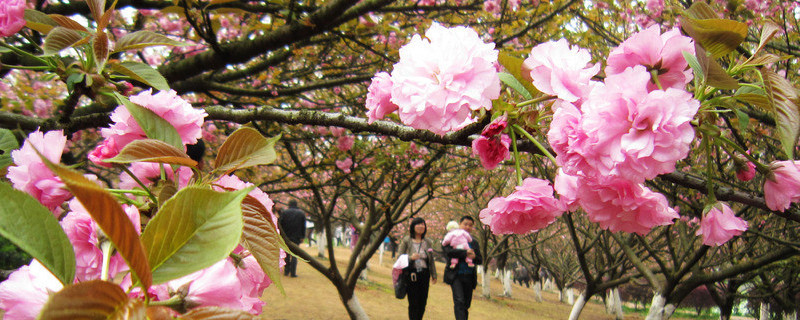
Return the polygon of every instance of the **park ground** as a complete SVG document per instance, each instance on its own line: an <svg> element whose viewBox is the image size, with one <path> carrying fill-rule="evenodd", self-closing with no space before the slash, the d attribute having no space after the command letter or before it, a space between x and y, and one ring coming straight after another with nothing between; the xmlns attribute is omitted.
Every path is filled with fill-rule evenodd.
<svg viewBox="0 0 800 320"><path fill-rule="evenodd" d="M272 286L265 291L264 298L267 303L264 309L263 319L274 319L343 320L350 319L333 286L325 277L306 263L300 262L298 266L298 278L282 277L281 279L286 295L281 294L277 287ZM491 319L509 320L520 319L532 320L555 319L567 319L572 306L559 302L558 293L543 291L543 302L536 302L533 290L514 284L511 297L500 297L502 287L499 280L491 278L491 298L485 298L480 295L480 286L476 289L469 317L474 320ZM382 320L396 320L407 319L407 300L395 299L391 284L391 253L386 251L381 265L377 254L370 262L366 281L359 281L356 290L356 296L371 319ZM431 286L425 319L453 319L451 292L449 286L441 282ZM605 314L605 307L596 299L589 302L581 315L581 319L599 320L614 319L611 315ZM336 248L337 260L340 266L344 267L351 251L347 248ZM644 315L628 312L624 320L637 320L644 319ZM317 248L307 248L302 245L311 255L316 255ZM440 275L444 264L437 264ZM672 319L686 319L678 316Z"/></svg>

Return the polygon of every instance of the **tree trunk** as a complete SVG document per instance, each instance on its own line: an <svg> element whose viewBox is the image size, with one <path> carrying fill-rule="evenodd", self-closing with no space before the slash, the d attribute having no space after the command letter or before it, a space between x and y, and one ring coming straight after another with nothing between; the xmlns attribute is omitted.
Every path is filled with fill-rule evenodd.
<svg viewBox="0 0 800 320"><path fill-rule="evenodd" d="M574 302L574 298L573 291L571 287L565 287L560 290L560 302L572 305Z"/></svg>
<svg viewBox="0 0 800 320"><path fill-rule="evenodd" d="M369 320L368 316L361 305L354 293L345 303L345 306L349 316L353 320Z"/></svg>
<svg viewBox="0 0 800 320"><path fill-rule="evenodd" d="M578 298L576 302L573 305L571 312L569 316L569 320L575 320L579 319L579 317L585 305L586 301L585 297L585 293L581 293Z"/></svg>
<svg viewBox="0 0 800 320"><path fill-rule="evenodd" d="M660 292L657 292L654 296L650 307L649 312L645 320L661 320L665 319L664 317L666 299L662 296Z"/></svg>
<svg viewBox="0 0 800 320"><path fill-rule="evenodd" d="M505 269L503 279L503 285L504 289L503 296L507 297L511 297L512 293L512 279L511 281L512 272L511 270Z"/></svg>
<svg viewBox="0 0 800 320"><path fill-rule="evenodd" d="M759 320L768 320L769 318L769 309L768 304L762 302L760 305L760 309Z"/></svg>
<svg viewBox="0 0 800 320"><path fill-rule="evenodd" d="M481 280L482 296L486 298L490 298L490 280L488 276L485 274L487 273L485 269L484 269L482 265L478 265L477 267L477 271L480 275Z"/></svg>
<svg viewBox="0 0 800 320"><path fill-rule="evenodd" d="M541 302L543 301L542 294L542 287L543 285L541 281L536 281L533 283L533 287L535 298L535 299L537 302Z"/></svg>
<svg viewBox="0 0 800 320"><path fill-rule="evenodd" d="M613 292L614 300L614 310L613 314L615 315L615 319L618 320L622 320L624 317L623 307L620 294L619 294L619 289L615 288L611 290Z"/></svg>
<svg viewBox="0 0 800 320"><path fill-rule="evenodd" d="M609 314L613 314L614 310L614 305L615 301L614 297L614 293L613 289L611 290L607 290L606 292L605 299L605 303L606 313Z"/></svg>
<svg viewBox="0 0 800 320"><path fill-rule="evenodd" d="M789 313L784 313L783 318L783 320L797 320L797 313L798 312L794 311Z"/></svg>
<svg viewBox="0 0 800 320"><path fill-rule="evenodd" d="M326 243L326 236L325 231L323 228L322 231L317 233L318 256L318 257L323 258L325 257Z"/></svg>

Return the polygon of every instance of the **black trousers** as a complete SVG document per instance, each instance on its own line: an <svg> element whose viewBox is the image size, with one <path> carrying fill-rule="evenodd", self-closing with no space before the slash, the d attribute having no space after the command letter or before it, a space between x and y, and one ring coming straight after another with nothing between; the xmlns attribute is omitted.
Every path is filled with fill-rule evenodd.
<svg viewBox="0 0 800 320"><path fill-rule="evenodd" d="M474 274L458 274L451 286L453 297L455 320L468 320L468 310L470 307L476 280Z"/></svg>
<svg viewBox="0 0 800 320"><path fill-rule="evenodd" d="M286 257L285 258L284 275L287 276L291 275L292 276L296 276L296 270L298 262L298 259L294 256L290 254L287 253Z"/></svg>
<svg viewBox="0 0 800 320"><path fill-rule="evenodd" d="M416 273L416 281L408 281L407 296L409 304L408 309L408 316L410 320L422 320L425 312L428 297L430 281L430 271L426 268Z"/></svg>

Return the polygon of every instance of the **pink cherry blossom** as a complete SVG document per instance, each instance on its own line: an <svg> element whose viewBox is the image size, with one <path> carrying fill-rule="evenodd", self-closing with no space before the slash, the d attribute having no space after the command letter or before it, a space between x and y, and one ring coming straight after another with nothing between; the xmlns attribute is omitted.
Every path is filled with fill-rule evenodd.
<svg viewBox="0 0 800 320"><path fill-rule="evenodd" d="M547 135L548 141L556 154L556 162L563 169L565 173L572 175L577 175L583 172L593 172L592 166L586 161L593 158L590 153L591 146L597 143L597 137L588 135L582 128L582 122L583 114L572 104L563 100L557 100L554 104L555 111Z"/></svg>
<svg viewBox="0 0 800 320"><path fill-rule="evenodd" d="M245 182L234 175L227 175L219 178L215 183L215 190L222 191L226 189L240 190L251 186L255 186L253 183ZM248 193L248 194L257 200L265 207L272 217L272 221L276 226L278 223L278 218L276 214L274 214L273 209L274 203L264 191L257 187Z"/></svg>
<svg viewBox="0 0 800 320"><path fill-rule="evenodd" d="M756 175L755 164L751 162L747 162L742 165L737 164L736 169L736 176L739 180L744 181L749 181L753 179Z"/></svg>
<svg viewBox="0 0 800 320"><path fill-rule="evenodd" d="M379 72L373 77L366 96L366 101L365 103L368 110L368 123L372 123L376 120L384 118L388 114L393 112L398 109L398 106L391 102L392 81L389 74L385 72Z"/></svg>
<svg viewBox="0 0 800 320"><path fill-rule="evenodd" d="M553 189L547 181L534 178L526 178L521 186L517 186L515 191L506 197L498 197L490 200L487 207L480 212L480 218L483 223L489 225L494 234L524 234L540 230L552 223L562 214L565 209L562 203L554 198Z"/></svg>
<svg viewBox="0 0 800 320"><path fill-rule="evenodd" d="M355 137L351 135L341 135L337 140L337 148L342 151L345 152L351 149L354 143L355 139Z"/></svg>
<svg viewBox="0 0 800 320"><path fill-rule="evenodd" d="M60 291L63 287L60 281L37 260L33 260L29 265L23 266L11 274L8 279L0 283L0 309L4 310L3 319L14 320L31 320L36 319L40 311L48 299L50 293Z"/></svg>
<svg viewBox="0 0 800 320"><path fill-rule="evenodd" d="M336 160L335 163L336 167L343 171L344 173L348 174L351 172L351 168L353 164L353 160L349 157L343 160Z"/></svg>
<svg viewBox="0 0 800 320"><path fill-rule="evenodd" d="M648 71L653 70L658 71L658 79L663 88L672 88L683 89L693 78L692 72L681 52L695 53L694 44L691 38L681 35L680 31L676 28L661 34L659 25L653 25L648 28L634 34L616 48L612 50L608 57L605 72L607 76L620 73L633 66L642 65L646 67ZM648 82L648 90L654 90L658 88L654 82Z"/></svg>
<svg viewBox="0 0 800 320"><path fill-rule="evenodd" d="M90 152L88 156L89 160L97 165L109 168L113 166L111 163L104 162L103 160L112 158L118 154L121 149L115 144L117 143L115 139L106 139L94 149Z"/></svg>
<svg viewBox="0 0 800 320"><path fill-rule="evenodd" d="M499 97L500 89L499 77L494 65L498 57L498 52L492 43L484 43L474 30L463 26L447 28L435 23L426 31L426 40L415 34L410 42L401 48L399 52L400 60L394 66L391 76L392 83L391 101L397 105L401 122L417 129L426 129L440 135L460 129L476 121L471 112L482 109L491 110L492 100Z"/></svg>
<svg viewBox="0 0 800 320"><path fill-rule="evenodd" d="M26 22L24 17L24 13L26 4L26 0L0 0L0 37L7 37L15 34L21 30L25 26Z"/></svg>
<svg viewBox="0 0 800 320"><path fill-rule="evenodd" d="M664 7L664 0L647 0L646 5L647 9L656 17L660 17L662 14Z"/></svg>
<svg viewBox="0 0 800 320"><path fill-rule="evenodd" d="M598 139L582 153L598 175L615 175L640 183L647 179L651 179L658 175L674 171L676 161L686 157L694 137L694 130L690 122L699 109L700 103L687 91L670 88L648 92L643 90L650 76L642 66L636 66L606 78L604 90L595 91L582 106L583 114L581 127L587 135Z"/></svg>
<svg viewBox="0 0 800 320"><path fill-rule="evenodd" d="M7 176L14 188L30 194L55 214L55 209L72 196L60 178L51 172L34 150L38 151L51 162L59 163L67 140L62 131L51 131L44 134L38 130L29 134L22 147L11 152L12 159L15 165L8 168Z"/></svg>
<svg viewBox="0 0 800 320"><path fill-rule="evenodd" d="M61 220L61 225L75 250L76 258L76 280L81 281L92 280L101 278L101 274L103 259L103 254L100 245L100 236L102 232L99 227L92 219L89 213L77 199L73 199L69 203L70 212ZM112 278L119 273L129 269L123 258L118 253L111 257L109 265L109 276ZM141 227L139 211L135 206L127 205L123 205L123 209L130 219L132 224L137 232L141 232Z"/></svg>
<svg viewBox="0 0 800 320"><path fill-rule="evenodd" d="M587 214L589 220L599 224L601 228L614 232L621 231L632 233L647 234L653 227L672 224L679 216L669 205L665 196L652 191L641 184L636 184L628 180L616 178L610 178L599 181L588 179L578 179L578 198L581 206Z"/></svg>
<svg viewBox="0 0 800 320"><path fill-rule="evenodd" d="M161 167L163 167L166 174L167 180L175 181L175 173L170 165L156 163L142 162L137 162L130 165L129 170L146 186L150 186L161 178ZM193 175L192 169L182 166L178 168L178 185L180 188L187 186ZM121 173L119 187L125 189L133 189L141 186L127 173Z"/></svg>
<svg viewBox="0 0 800 320"><path fill-rule="evenodd" d="M578 181L578 177L566 174L562 168L559 168L554 181L554 190L560 195L559 199L569 211L574 211L579 208L579 204L577 201L578 192L577 188Z"/></svg>
<svg viewBox="0 0 800 320"><path fill-rule="evenodd" d="M254 314L260 314L265 303L260 297L265 289L271 285L272 281L265 273L253 256L247 256L242 259L237 266L237 275L242 287L242 294L241 301L243 305L243 309ZM280 259L282 263L284 259ZM281 250L281 253L286 253Z"/></svg>
<svg viewBox="0 0 800 320"><path fill-rule="evenodd" d="M472 143L473 155L479 156L482 165L485 169L490 170L495 168L503 161L508 159L510 155L509 148L511 141L510 137L505 134L501 134L501 135L488 138L482 135L473 140Z"/></svg>
<svg viewBox="0 0 800 320"><path fill-rule="evenodd" d="M186 101L179 97L175 91L160 91L154 95L151 89L128 98L133 102L152 111L172 125L177 131L184 145L196 143L198 139L202 137L202 126L206 114L204 110L195 109ZM111 115L112 125L108 128L101 128L101 134L104 138L116 140L114 145L119 149L114 152L107 150L95 155L104 157L114 156L129 143L135 140L147 138L146 134L135 120L125 106L118 106ZM105 142L102 146L108 148L111 144Z"/></svg>
<svg viewBox="0 0 800 320"><path fill-rule="evenodd" d="M229 258L226 258L209 267L178 279L167 282L169 295L180 294L184 297L184 304L189 308L208 306L215 306L242 310L246 309L241 299L243 293L242 284L238 277L236 268ZM169 297L158 296L159 300L167 300Z"/></svg>
<svg viewBox="0 0 800 320"><path fill-rule="evenodd" d="M764 197L766 204L769 209L782 212L789 208L792 203L800 200L800 170L798 167L800 161L777 161L770 164L770 172L764 182Z"/></svg>
<svg viewBox="0 0 800 320"><path fill-rule="evenodd" d="M503 115L494 119L491 123L484 128L481 135L487 137L491 137L501 133L508 125L507 120L507 116Z"/></svg>
<svg viewBox="0 0 800 320"><path fill-rule="evenodd" d="M530 71L530 76L535 87L544 93L557 96L561 99L574 103L588 95L593 85L591 78L597 74L600 69L600 64L590 65L591 57L589 51L575 46L570 46L566 39L542 43L532 48L530 55L524 62L523 68Z"/></svg>
<svg viewBox="0 0 800 320"><path fill-rule="evenodd" d="M730 207L723 203L719 203L709 210L700 222L700 227L695 234L703 237L703 244L710 246L720 246L735 236L738 236L748 229L748 225L746 221L736 216Z"/></svg>

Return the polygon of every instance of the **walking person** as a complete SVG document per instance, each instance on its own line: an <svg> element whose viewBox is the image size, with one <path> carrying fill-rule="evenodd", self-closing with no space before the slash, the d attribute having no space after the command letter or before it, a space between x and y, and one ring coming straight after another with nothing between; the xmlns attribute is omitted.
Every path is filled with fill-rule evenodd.
<svg viewBox="0 0 800 320"><path fill-rule="evenodd" d="M444 281L451 286L453 298L455 320L467 320L471 303L473 292L477 285L477 273L474 267L483 263L479 245L473 236L468 249L457 249L450 245L442 246L448 263L452 259L458 260L454 268L448 267L445 271ZM469 216L463 216L459 223L459 227L471 234L474 227L474 219ZM472 267L467 262L467 258L472 260Z"/></svg>
<svg viewBox="0 0 800 320"><path fill-rule="evenodd" d="M402 276L406 276L408 280L407 295L409 304L408 309L408 316L410 320L417 320L422 319L426 308L430 282L437 283L437 277L433 248L433 242L425 237L427 231L427 227L424 219L420 218L414 218L409 227L409 235L403 238L399 246L398 255L407 254L409 258L409 265L404 272Z"/></svg>
<svg viewBox="0 0 800 320"><path fill-rule="evenodd" d="M279 224L281 229L289 240L299 246L302 242L306 233L306 218L304 213L297 205L297 201L293 199L289 201L289 207L281 212L279 219ZM297 277L296 270L298 261L296 257L290 254L287 254L285 259L284 276Z"/></svg>

